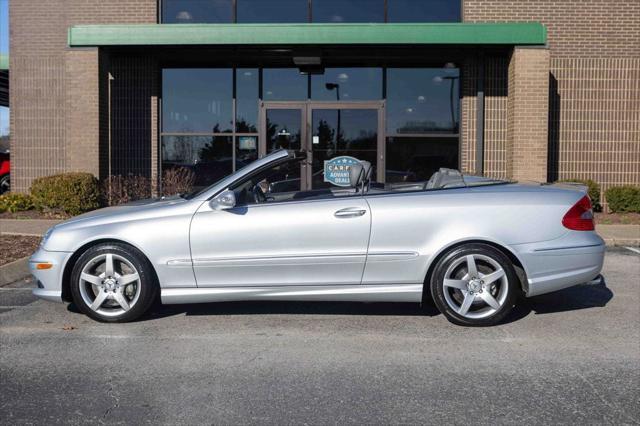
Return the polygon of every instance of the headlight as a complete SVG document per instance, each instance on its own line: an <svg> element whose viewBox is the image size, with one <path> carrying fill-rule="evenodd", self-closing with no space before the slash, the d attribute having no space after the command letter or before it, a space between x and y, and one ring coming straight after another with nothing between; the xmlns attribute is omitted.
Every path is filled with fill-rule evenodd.
<svg viewBox="0 0 640 426"><path fill-rule="evenodd" d="M48 229L43 236L43 237L40 243L40 247L43 249L47 241L51 235L54 229L54 227L52 227Z"/></svg>

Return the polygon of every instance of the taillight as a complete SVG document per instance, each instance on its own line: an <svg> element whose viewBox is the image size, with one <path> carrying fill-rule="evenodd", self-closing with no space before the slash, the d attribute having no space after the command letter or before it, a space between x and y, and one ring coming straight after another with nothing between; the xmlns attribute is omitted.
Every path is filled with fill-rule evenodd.
<svg viewBox="0 0 640 426"><path fill-rule="evenodd" d="M591 231L595 229L593 218L593 214L591 202L588 196L584 195L576 204L572 206L562 219L562 225L569 229L579 231Z"/></svg>

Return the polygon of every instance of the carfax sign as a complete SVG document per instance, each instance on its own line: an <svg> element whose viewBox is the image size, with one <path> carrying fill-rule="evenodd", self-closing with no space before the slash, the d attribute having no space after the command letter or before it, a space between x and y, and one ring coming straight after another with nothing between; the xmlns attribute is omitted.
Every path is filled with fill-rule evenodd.
<svg viewBox="0 0 640 426"><path fill-rule="evenodd" d="M346 187L350 187L350 182L349 175L351 166L359 163L359 160L353 157L347 156L340 156L332 159L324 161L324 181L329 182L337 186Z"/></svg>

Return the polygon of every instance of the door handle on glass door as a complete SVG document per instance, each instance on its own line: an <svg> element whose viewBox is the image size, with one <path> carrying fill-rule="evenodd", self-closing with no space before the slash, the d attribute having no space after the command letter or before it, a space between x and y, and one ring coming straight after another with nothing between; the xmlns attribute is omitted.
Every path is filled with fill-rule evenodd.
<svg viewBox="0 0 640 426"><path fill-rule="evenodd" d="M340 218L345 218L358 217L364 215L366 212L366 210L354 207L352 208L347 208L339 210L334 213L334 216Z"/></svg>

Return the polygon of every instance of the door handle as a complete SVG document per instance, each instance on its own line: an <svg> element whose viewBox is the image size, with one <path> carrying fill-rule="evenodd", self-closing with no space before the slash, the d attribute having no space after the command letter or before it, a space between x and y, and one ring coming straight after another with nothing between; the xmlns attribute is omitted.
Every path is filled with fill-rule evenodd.
<svg viewBox="0 0 640 426"><path fill-rule="evenodd" d="M353 207L351 208L347 208L339 210L334 213L334 216L338 218L347 218L363 216L366 212L366 210L358 208Z"/></svg>

